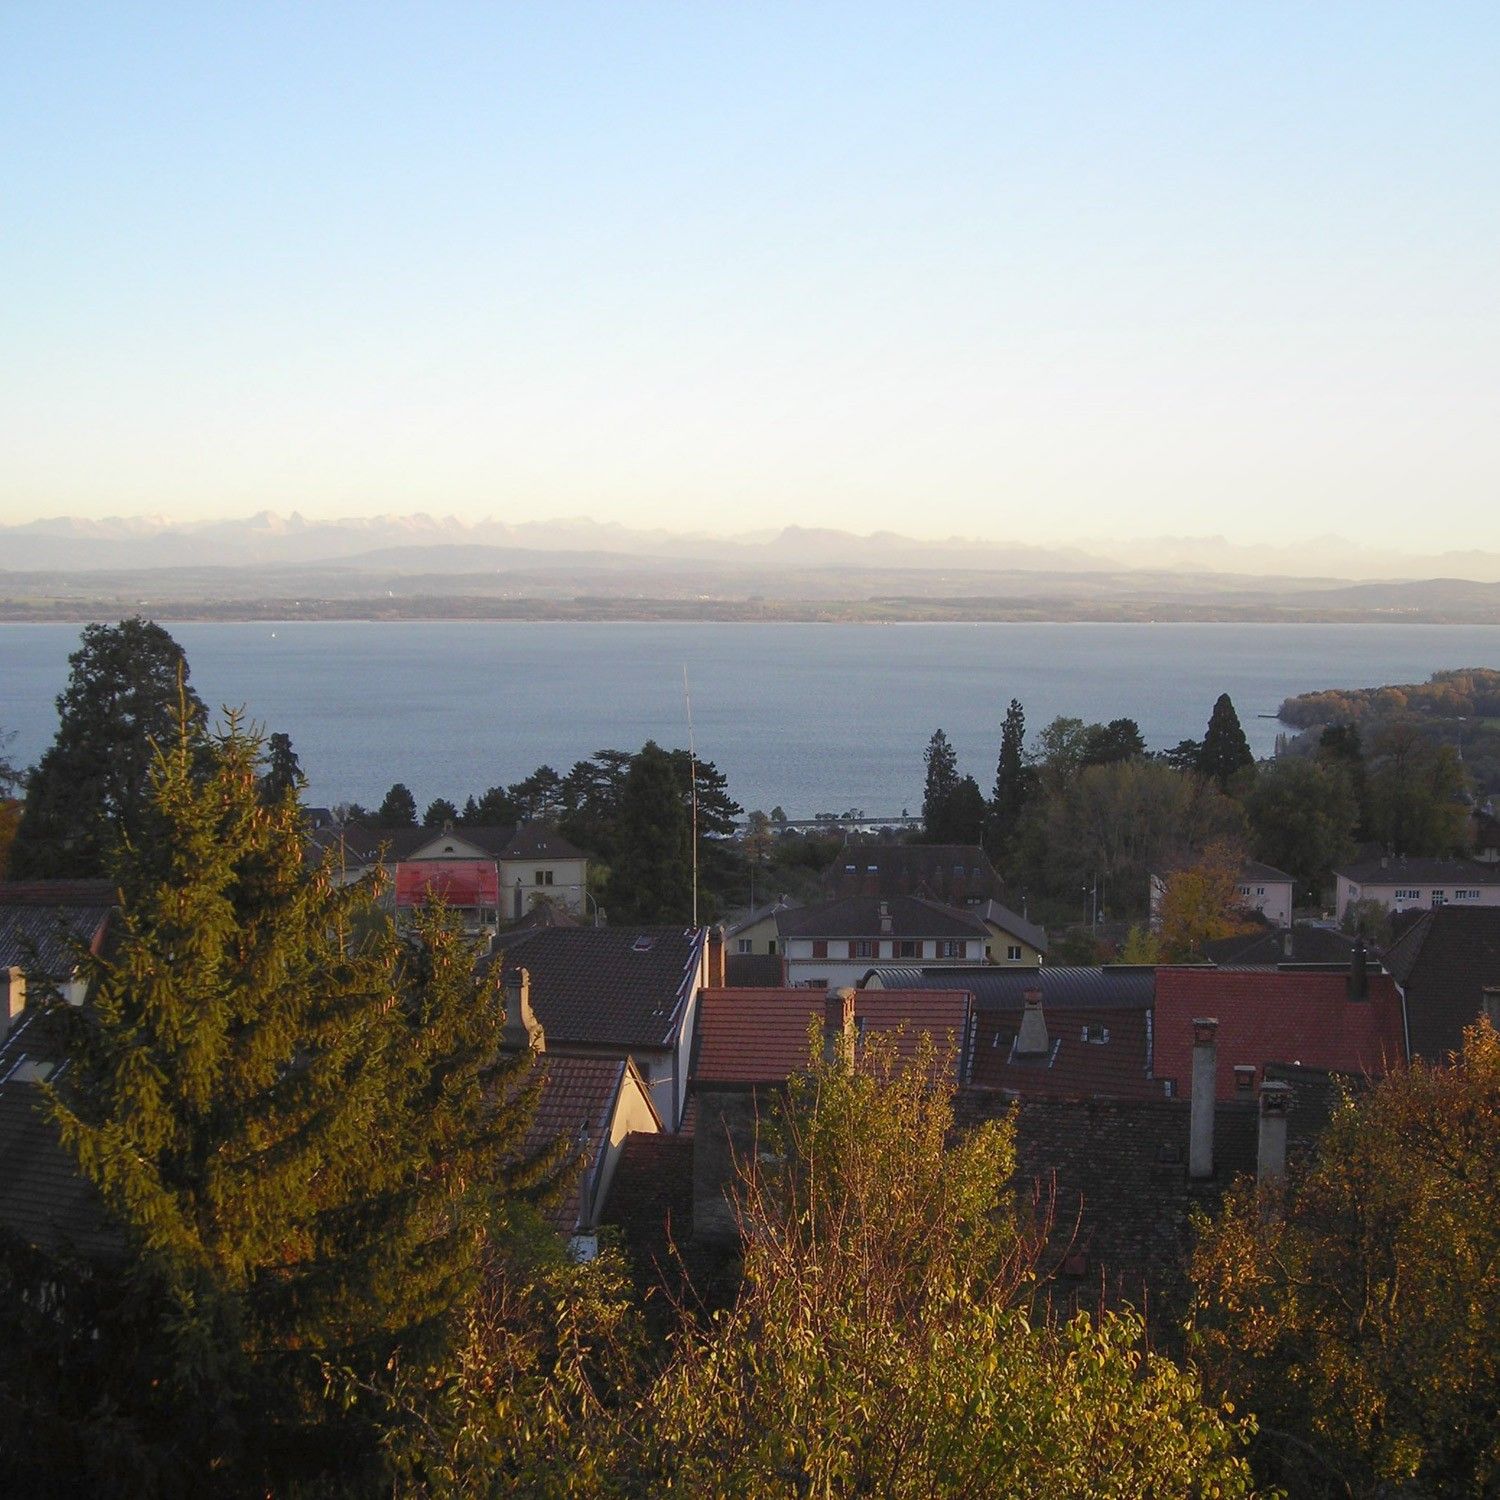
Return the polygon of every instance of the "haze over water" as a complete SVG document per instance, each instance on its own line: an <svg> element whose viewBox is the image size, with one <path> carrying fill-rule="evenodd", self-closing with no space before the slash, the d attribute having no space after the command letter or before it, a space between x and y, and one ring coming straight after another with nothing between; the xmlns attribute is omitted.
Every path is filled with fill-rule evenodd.
<svg viewBox="0 0 1500 1500"><path fill-rule="evenodd" d="M636 749L649 737L668 745L687 744L682 669L688 667L698 752L718 764L745 809L781 805L791 818L857 807L874 816L920 807L925 742L941 726L956 746L961 767L989 792L1006 703L1021 699L1031 735L1059 713L1097 721L1134 716L1153 750L1202 734L1215 697L1230 692L1256 754L1270 754L1279 725L1269 716L1289 694L1321 688L1421 681L1440 668L1500 666L1500 627L1034 623L892 625L580 623L256 623L171 623L189 658L193 684L209 705L242 705L267 732L288 731L309 779L309 801L376 803L397 779L409 784L420 806L519 779L544 762L562 771L600 748ZM55 697L64 685L79 626L0 626L0 730L17 732L9 758L31 764L56 732Z"/></svg>

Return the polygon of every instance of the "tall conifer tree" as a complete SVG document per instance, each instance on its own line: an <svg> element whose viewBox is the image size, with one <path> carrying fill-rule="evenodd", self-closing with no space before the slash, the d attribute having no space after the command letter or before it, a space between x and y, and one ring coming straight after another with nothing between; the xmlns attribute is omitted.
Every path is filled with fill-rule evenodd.
<svg viewBox="0 0 1500 1500"><path fill-rule="evenodd" d="M1254 758L1229 695L1225 692L1215 701L1196 767L1204 777L1214 781L1223 789L1238 771L1254 766Z"/></svg>

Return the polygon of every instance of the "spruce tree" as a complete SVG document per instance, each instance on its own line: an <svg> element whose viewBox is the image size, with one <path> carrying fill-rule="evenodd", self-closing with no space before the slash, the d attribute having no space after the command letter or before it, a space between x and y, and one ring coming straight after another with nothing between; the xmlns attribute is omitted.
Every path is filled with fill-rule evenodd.
<svg viewBox="0 0 1500 1500"><path fill-rule="evenodd" d="M988 827L988 844L992 855L999 855L1013 837L1035 782L1035 773L1025 760L1025 711L1018 700L1011 699L1001 732L1001 741Z"/></svg>
<svg viewBox="0 0 1500 1500"><path fill-rule="evenodd" d="M1254 758L1229 695L1225 693L1220 695L1213 707L1197 764L1200 774L1225 788L1236 773L1254 765Z"/></svg>
<svg viewBox="0 0 1500 1500"><path fill-rule="evenodd" d="M690 921L692 906L692 870L690 821L686 800L687 787L670 753L650 740L632 760L622 790L616 833L616 851L606 904L614 919L635 922L677 923Z"/></svg>
<svg viewBox="0 0 1500 1500"><path fill-rule="evenodd" d="M397 782L390 788L376 813L377 824L382 827L417 827L417 809L414 796L404 783Z"/></svg>
<svg viewBox="0 0 1500 1500"><path fill-rule="evenodd" d="M265 768L260 781L261 799L267 803L277 803L289 793L299 793L307 783L288 733L275 733L268 738Z"/></svg>
<svg viewBox="0 0 1500 1500"><path fill-rule="evenodd" d="M532 1102L523 1074L530 1056L499 1062L503 1008L493 985L475 981L473 954L441 910L430 910L402 939L376 912L374 886L336 884L329 868L305 866L294 795L267 807L257 793L258 746L232 723L222 740L205 744L185 726L175 746L158 759L150 816L119 870L122 902L118 944L93 960L94 1010L67 1090L53 1096L64 1143L123 1229L126 1243L125 1289L101 1319L98 1335L119 1356L93 1375L92 1410L163 1489L205 1473L229 1489L288 1489L309 1482L363 1489L378 1478L378 1412L358 1397L374 1374L395 1358L440 1359L476 1290L488 1236L510 1198L554 1191L562 1148L529 1159L520 1147ZM328 1398L330 1378L345 1371L347 1404ZM96 1439L100 1419L79 1424Z"/></svg>
<svg viewBox="0 0 1500 1500"><path fill-rule="evenodd" d="M187 683L189 669L182 649L161 626L137 616L114 625L91 624L82 631L80 648L69 657L70 678L56 702L60 721L56 737L29 778L25 808L11 853L11 872L17 878L105 876L116 844L137 834L149 798L148 782L155 744L173 741L180 706L199 721L204 707Z"/></svg>

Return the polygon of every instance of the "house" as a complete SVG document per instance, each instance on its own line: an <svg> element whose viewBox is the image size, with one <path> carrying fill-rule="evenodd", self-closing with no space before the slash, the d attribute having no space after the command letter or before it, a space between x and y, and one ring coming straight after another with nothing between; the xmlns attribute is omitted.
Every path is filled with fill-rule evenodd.
<svg viewBox="0 0 1500 1500"><path fill-rule="evenodd" d="M1386 952L1384 963L1404 995L1412 1053L1436 1064L1461 1048L1463 1029L1484 1013L1486 993L1500 987L1500 907L1443 907L1425 910Z"/></svg>
<svg viewBox="0 0 1500 1500"><path fill-rule="evenodd" d="M732 1239L739 1233L731 1199L739 1164L755 1148L760 1122L782 1093L791 1077L808 1066L811 1034L816 1031L826 1038L845 1037L857 1048L862 1040L879 1033L892 1036L898 1058L908 1063L917 1057L925 1036L938 1047L941 1065L952 1068L955 1083L962 1077L971 997L964 991L856 991L847 987L816 994L804 988L705 991L699 1011L693 1068L693 1233L701 1239Z"/></svg>
<svg viewBox="0 0 1500 1500"><path fill-rule="evenodd" d="M1500 906L1500 867L1469 859L1435 859L1382 856L1345 865L1336 871L1336 917L1342 921L1352 901L1374 901L1394 914L1412 909L1448 906Z"/></svg>
<svg viewBox="0 0 1500 1500"><path fill-rule="evenodd" d="M986 963L986 947L992 940L991 931L976 912L917 897L856 895L805 907L783 910L777 914L778 943L787 966L788 982L821 990L856 983L873 966L882 961L918 965L925 960L978 965Z"/></svg>
<svg viewBox="0 0 1500 1500"><path fill-rule="evenodd" d="M538 1035L540 1054L537 1059L540 1087L536 1110L525 1140L528 1156L560 1139L576 1144L583 1158L582 1169L559 1201L544 1212L548 1222L563 1236L577 1259L593 1258L601 1212L608 1197L625 1141L631 1135L658 1135L662 1128L644 1078L630 1059L559 1055L545 1051L545 1036Z"/></svg>
<svg viewBox="0 0 1500 1500"><path fill-rule="evenodd" d="M96 880L41 880L0 884L0 973L15 969L33 989L51 986L71 1005L83 1004L86 984L81 965L82 952L101 953L117 901L117 890L111 882ZM23 1003L18 989L14 997L16 1014Z"/></svg>
<svg viewBox="0 0 1500 1500"><path fill-rule="evenodd" d="M994 900L987 900L973 908L991 934L984 953L988 963L1037 967L1045 961L1048 944L1046 930Z"/></svg>
<svg viewBox="0 0 1500 1500"><path fill-rule="evenodd" d="M777 919L780 913L801 905L783 894L773 902L751 910L727 925L726 934L728 945L727 951L730 956L777 956L779 941Z"/></svg>
<svg viewBox="0 0 1500 1500"><path fill-rule="evenodd" d="M1251 861L1242 865L1237 876L1237 892L1240 904L1245 911L1259 913L1268 923L1280 929L1292 924L1294 879L1291 875L1267 865ZM1149 875L1149 913L1152 927L1159 925L1161 908L1168 880L1175 871L1169 868Z"/></svg>
<svg viewBox="0 0 1500 1500"><path fill-rule="evenodd" d="M548 1054L632 1060L646 1084L654 1107L666 1130L677 1130L686 1103L689 1057L699 993L706 985L723 986L723 935L703 928L548 926L501 934L495 941L493 962L502 963L510 1009L518 1008L522 995L545 1031Z"/></svg>
<svg viewBox="0 0 1500 1500"><path fill-rule="evenodd" d="M345 883L362 878L383 863L393 875L393 903L398 915L422 903L430 891L440 895L459 913L468 931L494 931L498 926L522 919L538 903L551 904L574 915L584 916L593 898L587 891L588 857L543 822L517 825L427 828L379 828L353 824L311 829L308 842L312 856L332 855Z"/></svg>
<svg viewBox="0 0 1500 1500"><path fill-rule="evenodd" d="M1348 967L1284 967L1273 970L1231 970L1204 966L1159 968L1156 979L1154 1072L1178 1096L1188 1088L1192 1027L1199 1017L1217 1021L1217 1096L1222 1100L1251 1097L1268 1064L1284 1063L1376 1078L1407 1062L1406 1015L1401 995L1392 976L1368 965L1359 949Z"/></svg>
<svg viewBox="0 0 1500 1500"><path fill-rule="evenodd" d="M973 995L972 1044L964 1081L971 1087L1003 1092L1007 1098L1161 1098L1165 1091L1155 1076L1152 1044L1155 971L1147 966L1116 965L1099 967L1061 966L1027 971L1003 968L973 970L936 966L918 970L890 967L874 969L866 977L862 995L888 988L907 993L965 985Z"/></svg>
<svg viewBox="0 0 1500 1500"><path fill-rule="evenodd" d="M895 843L861 843L850 840L822 878L829 896L842 897L857 895L878 897L889 900L910 895L958 906L1003 899L1004 884L981 846Z"/></svg>

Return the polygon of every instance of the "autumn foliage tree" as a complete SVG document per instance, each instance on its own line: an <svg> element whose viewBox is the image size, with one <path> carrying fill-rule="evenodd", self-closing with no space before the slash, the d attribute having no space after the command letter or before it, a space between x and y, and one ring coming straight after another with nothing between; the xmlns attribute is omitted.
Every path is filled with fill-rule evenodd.
<svg viewBox="0 0 1500 1500"><path fill-rule="evenodd" d="M1218 1220L1205 1224L1192 1264L1198 1294L1193 1329L1194 1352L1212 1392L1255 1411L1261 1419L1256 1466L1295 1495L1409 1494L1480 1497L1500 1493L1500 1040L1486 1021L1468 1030L1462 1055L1443 1068L1416 1063L1342 1104L1321 1140L1316 1161L1301 1178L1293 1177L1284 1204L1266 1201L1249 1184L1232 1195Z"/></svg>
<svg viewBox="0 0 1500 1500"><path fill-rule="evenodd" d="M1190 962L1202 958L1205 944L1249 930L1238 888L1242 860L1238 848L1228 841L1213 841L1194 862L1168 875L1159 910L1157 938L1160 955L1166 962Z"/></svg>

